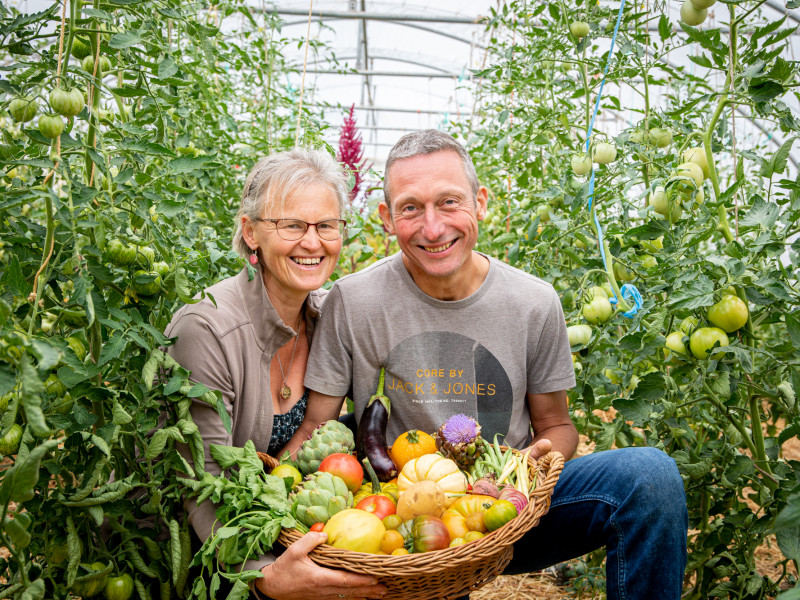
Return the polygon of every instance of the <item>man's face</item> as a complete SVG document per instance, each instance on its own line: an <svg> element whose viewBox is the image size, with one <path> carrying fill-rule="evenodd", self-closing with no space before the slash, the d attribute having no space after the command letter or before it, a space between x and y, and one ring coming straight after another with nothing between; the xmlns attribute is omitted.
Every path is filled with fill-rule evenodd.
<svg viewBox="0 0 800 600"><path fill-rule="evenodd" d="M383 203L378 207L385 226L390 233L396 235L407 268L417 284L426 292L426 282L436 287L444 284L469 284L459 279L472 276L473 249L478 238L478 221L483 220L486 212L488 195L485 188L480 188L476 199L472 194L460 157L453 151L442 151L395 161L387 174L392 192L391 207Z"/></svg>

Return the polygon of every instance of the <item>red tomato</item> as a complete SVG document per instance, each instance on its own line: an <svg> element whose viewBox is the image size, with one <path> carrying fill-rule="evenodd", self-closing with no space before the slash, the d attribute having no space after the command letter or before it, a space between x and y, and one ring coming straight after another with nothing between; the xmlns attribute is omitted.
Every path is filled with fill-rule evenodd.
<svg viewBox="0 0 800 600"><path fill-rule="evenodd" d="M355 508L375 514L378 518L383 519L387 516L395 514L396 510L396 507L392 500L386 496L382 495L370 495L359 502Z"/></svg>
<svg viewBox="0 0 800 600"><path fill-rule="evenodd" d="M321 522L316 522L318 523L314 523L310 528L310 531L318 532L322 532L324 527L325 523Z"/></svg>
<svg viewBox="0 0 800 600"><path fill-rule="evenodd" d="M411 527L411 535L413 542L413 552L418 553L444 549L450 546L450 537L446 526L439 518L428 515L422 515L414 518Z"/></svg>
<svg viewBox="0 0 800 600"><path fill-rule="evenodd" d="M364 476L363 468L356 457L349 454L339 453L335 453L326 457L320 464L318 470L330 473L343 479L349 490L355 494L361 486Z"/></svg>

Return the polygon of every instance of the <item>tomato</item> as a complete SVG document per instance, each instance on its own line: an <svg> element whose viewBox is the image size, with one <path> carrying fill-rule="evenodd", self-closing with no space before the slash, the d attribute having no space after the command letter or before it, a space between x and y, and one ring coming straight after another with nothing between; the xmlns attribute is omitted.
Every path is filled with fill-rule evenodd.
<svg viewBox="0 0 800 600"><path fill-rule="evenodd" d="M676 169L676 175L679 177L689 177L695 183L697 188L701 187L704 180L703 168L695 162L683 162Z"/></svg>
<svg viewBox="0 0 800 600"><path fill-rule="evenodd" d="M684 332L677 331L669 334L666 339L665 346L667 348L675 353L685 355L687 350L683 341L683 337L685 336Z"/></svg>
<svg viewBox="0 0 800 600"><path fill-rule="evenodd" d="M469 531L474 531L485 532L488 530L485 523L484 518L484 511L473 513L466 518L466 525Z"/></svg>
<svg viewBox="0 0 800 600"><path fill-rule="evenodd" d="M317 522L312 525L309 529L314 532L322 532L324 528L325 523L321 522Z"/></svg>
<svg viewBox="0 0 800 600"><path fill-rule="evenodd" d="M23 431L21 425L15 423L4 438L0 438L0 455L6 456L16 454L20 447Z"/></svg>
<svg viewBox="0 0 800 600"><path fill-rule="evenodd" d="M381 550L387 554L392 554L395 550L404 549L405 540L399 532L395 530L387 530L383 535L381 541Z"/></svg>
<svg viewBox="0 0 800 600"><path fill-rule="evenodd" d="M291 486L293 487L299 484L302 480L302 475L297 468L290 464L280 464L270 471L270 475L272 475L284 479L289 478L292 482Z"/></svg>
<svg viewBox="0 0 800 600"><path fill-rule="evenodd" d="M695 330L698 324L698 319L693 316L688 316L680 323L679 329L688 336Z"/></svg>
<svg viewBox="0 0 800 600"><path fill-rule="evenodd" d="M450 543L450 536L447 528L442 520L436 517L429 515L421 515L414 518L411 526L412 552L419 553L444 549L448 547Z"/></svg>
<svg viewBox="0 0 800 600"><path fill-rule="evenodd" d="M38 111L38 106L34 98L26 97L19 97L12 99L8 107L8 111L14 121L18 123L23 123L32 120Z"/></svg>
<svg viewBox="0 0 800 600"><path fill-rule="evenodd" d="M111 70L112 66L110 60L105 56L100 56L99 65L97 76L101 76L102 74ZM91 74L94 72L94 57L91 55L87 55L81 62L82 69Z"/></svg>
<svg viewBox="0 0 800 600"><path fill-rule="evenodd" d="M364 476L363 468L356 457L350 454L340 453L335 453L326 457L319 465L318 470L330 473L339 477L343 480L351 492L356 493L361 486Z"/></svg>
<svg viewBox="0 0 800 600"><path fill-rule="evenodd" d="M537 213L541 222L550 222L552 215L550 206L545 204L538 207L537 209Z"/></svg>
<svg viewBox="0 0 800 600"><path fill-rule="evenodd" d="M693 147L685 150L682 156L684 163L691 162L700 166L703 173L704 178L708 178L710 174L705 149L701 146L699 147ZM695 6L697 0L692 2Z"/></svg>
<svg viewBox="0 0 800 600"><path fill-rule="evenodd" d="M49 100L51 108L57 113L67 117L73 117L80 113L86 103L84 96L81 90L77 88L73 88L69 90L61 88L56 88L50 93Z"/></svg>
<svg viewBox="0 0 800 600"><path fill-rule="evenodd" d="M484 512L484 523L490 532L498 529L517 516L517 510L514 504L507 500L497 500L491 507Z"/></svg>
<svg viewBox="0 0 800 600"><path fill-rule="evenodd" d="M681 217L683 210L681 206L678 202L671 202L667 195L664 187L660 185L650 192L649 199L649 205L652 206L655 212L664 216L671 222L675 222Z"/></svg>
<svg viewBox="0 0 800 600"><path fill-rule="evenodd" d="M464 536L469 530L466 524L466 520L470 515L484 511L494 504L495 498L487 495L470 494L461 497L448 508L440 517L448 530L451 539Z"/></svg>
<svg viewBox="0 0 800 600"><path fill-rule="evenodd" d="M673 132L668 128L652 128L649 133L649 142L659 148L664 148L669 146L673 140Z"/></svg>
<svg viewBox="0 0 800 600"><path fill-rule="evenodd" d="M152 266L153 270L161 276L162 280L166 278L170 271L170 266L165 262L155 262Z"/></svg>
<svg viewBox="0 0 800 600"><path fill-rule="evenodd" d="M707 14L707 9L698 9L692 4L691 0L685 0L681 6L680 13L681 19L686 25L696 26L701 24L706 20Z"/></svg>
<svg viewBox="0 0 800 600"><path fill-rule="evenodd" d="M39 117L38 124L38 129L43 136L49 139L54 139L59 137L63 131L65 124L61 117L57 115L43 115Z"/></svg>
<svg viewBox="0 0 800 600"><path fill-rule="evenodd" d="M590 28L589 24L583 21L575 21L570 24L570 33L575 37L579 39L586 37L590 32Z"/></svg>
<svg viewBox="0 0 800 600"><path fill-rule="evenodd" d="M74 36L71 52L73 56L80 60L86 57L91 54L91 45L90 41L76 36Z"/></svg>
<svg viewBox="0 0 800 600"><path fill-rule="evenodd" d="M583 305L582 314L587 321L592 324L597 324L606 322L611 316L613 311L608 298L596 297L588 303Z"/></svg>
<svg viewBox="0 0 800 600"><path fill-rule="evenodd" d="M747 304L737 296L726 294L715 304L708 309L707 316L709 321L715 326L729 333L736 331L745 325L749 315Z"/></svg>
<svg viewBox="0 0 800 600"><path fill-rule="evenodd" d="M592 166L592 159L587 155L583 154L577 155L577 154L572 156L571 161L571 166L573 171L576 175L581 176L588 174L591 170Z"/></svg>
<svg viewBox="0 0 800 600"><path fill-rule="evenodd" d="M57 375L53 373L54 374L49 375L45 383L45 388L47 393L51 395L60 397L64 395L67 391L67 387L61 382Z"/></svg>
<svg viewBox="0 0 800 600"><path fill-rule="evenodd" d="M639 259L642 266L647 269L655 268L658 263L657 259L651 255L643 255L639 257Z"/></svg>
<svg viewBox="0 0 800 600"><path fill-rule="evenodd" d="M642 240L641 244L644 249L652 252L656 252L659 250L663 249L663 235L653 240Z"/></svg>
<svg viewBox="0 0 800 600"><path fill-rule="evenodd" d="M394 514L390 514L382 519L382 523L387 530L396 530L401 525L403 521L398 515Z"/></svg>
<svg viewBox="0 0 800 600"><path fill-rule="evenodd" d="M390 454L398 469L402 470L406 463L413 459L426 454L431 454L437 452L435 440L430 434L415 429L404 432L395 440L390 449Z"/></svg>
<svg viewBox="0 0 800 600"><path fill-rule="evenodd" d="M600 142L594 146L592 153L593 161L599 164L608 164L616 160L617 154L616 147L612 144L604 142Z"/></svg>
<svg viewBox="0 0 800 600"><path fill-rule="evenodd" d="M613 262L613 271L615 276L618 281L624 281L622 282L631 281L634 277L634 273L629 269L618 262Z"/></svg>
<svg viewBox="0 0 800 600"><path fill-rule="evenodd" d="M108 600L128 600L132 595L134 586L132 577L126 573L118 576L110 577L106 583L104 590L105 596Z"/></svg>
<svg viewBox="0 0 800 600"><path fill-rule="evenodd" d="M605 288L600 286L591 286L587 291L586 297L590 300L596 297L603 297L607 299L609 298L609 295Z"/></svg>
<svg viewBox="0 0 800 600"><path fill-rule="evenodd" d="M694 7L699 10L701 9L705 9L709 8L715 4L717 0L691 0Z"/></svg>
<svg viewBox="0 0 800 600"><path fill-rule="evenodd" d="M137 252L136 247L125 243L118 239L113 239L106 244L105 254L106 258L113 264L119 266L127 266L131 264L136 260Z"/></svg>
<svg viewBox="0 0 800 600"><path fill-rule="evenodd" d="M369 512L356 509L346 509L336 513L328 520L323 529L328 535L328 544L340 548L361 552L376 554L380 552L380 546L382 537L385 532L385 528L379 518Z"/></svg>
<svg viewBox="0 0 800 600"><path fill-rule="evenodd" d="M707 358L710 352L712 359L717 352L712 352L712 348L717 344L721 347L728 346L729 342L728 336L722 329L715 327L703 327L694 331L690 338L690 348L692 353L696 358L701 359Z"/></svg>
<svg viewBox="0 0 800 600"><path fill-rule="evenodd" d="M79 576L75 581L71 589L74 594L83 597L90 597L98 594L104 589L107 579L107 575L99 575L103 571L107 569L106 565L100 562L96 562L89 564L80 563Z"/></svg>
<svg viewBox="0 0 800 600"><path fill-rule="evenodd" d="M365 498L358 503L355 508L372 513L382 520L389 515L395 514L396 510L395 504L389 497L382 495L372 495Z"/></svg>
<svg viewBox="0 0 800 600"><path fill-rule="evenodd" d="M160 291L161 285L161 278L159 274L153 271L136 270L133 274L133 287L137 294L148 296L155 295Z"/></svg>
<svg viewBox="0 0 800 600"><path fill-rule="evenodd" d="M147 246L136 246L136 263L146 268L153 264L155 260L155 252L151 247Z"/></svg>
<svg viewBox="0 0 800 600"><path fill-rule="evenodd" d="M590 326L583 324L568 326L567 329L568 338L570 346L575 346L577 345L584 346L589 343L592 335L592 331Z"/></svg>

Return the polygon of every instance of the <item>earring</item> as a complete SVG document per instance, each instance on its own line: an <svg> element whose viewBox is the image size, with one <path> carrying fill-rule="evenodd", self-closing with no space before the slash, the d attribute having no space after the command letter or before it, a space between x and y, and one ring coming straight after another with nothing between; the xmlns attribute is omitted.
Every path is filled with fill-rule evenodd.
<svg viewBox="0 0 800 600"><path fill-rule="evenodd" d="M250 264L255 266L258 263L257 248L252 250L252 254L249 256L249 260Z"/></svg>

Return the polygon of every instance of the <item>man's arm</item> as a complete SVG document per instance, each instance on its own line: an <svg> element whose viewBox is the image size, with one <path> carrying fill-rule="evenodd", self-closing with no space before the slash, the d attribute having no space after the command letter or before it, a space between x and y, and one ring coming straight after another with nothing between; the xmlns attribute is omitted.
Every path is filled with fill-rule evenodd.
<svg viewBox="0 0 800 600"><path fill-rule="evenodd" d="M326 421L338 418L344 397L329 396L310 390L304 420L296 432L284 448L280 451L278 459L288 450L294 459L297 451L305 440L309 439L315 429Z"/></svg>
<svg viewBox="0 0 800 600"><path fill-rule="evenodd" d="M556 392L537 394L528 393L527 398L534 435L531 455L536 459L553 450L563 454L565 460L569 460L574 455L578 442L578 433L570 418L567 403L566 391L562 390Z"/></svg>

